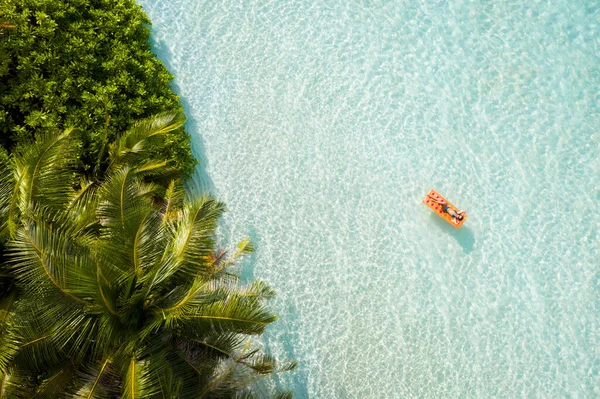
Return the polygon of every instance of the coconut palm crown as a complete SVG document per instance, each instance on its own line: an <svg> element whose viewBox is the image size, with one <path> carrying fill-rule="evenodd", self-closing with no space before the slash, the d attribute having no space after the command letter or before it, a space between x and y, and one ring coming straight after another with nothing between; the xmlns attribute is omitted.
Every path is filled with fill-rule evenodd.
<svg viewBox="0 0 600 399"><path fill-rule="evenodd" d="M222 203L208 196L191 197L177 180L170 179L172 170L163 160L148 159L146 150L165 133L182 126L184 119L180 114L163 114L138 124L109 146L106 172L101 180L88 180L76 172L75 148L78 144L77 131L68 130L58 135L40 136L36 143L14 154L10 161L0 164L0 191L7 193L0 202L1 234L8 240L5 257L20 292L19 299L0 309L0 397L73 398L190 398L253 397L250 387L256 379L295 368L295 362L278 363L250 338L260 334L276 319L265 303L275 292L260 280L243 285L231 270L239 258L253 251L250 241L245 238L230 255L215 255L215 228L225 209Z"/></svg>

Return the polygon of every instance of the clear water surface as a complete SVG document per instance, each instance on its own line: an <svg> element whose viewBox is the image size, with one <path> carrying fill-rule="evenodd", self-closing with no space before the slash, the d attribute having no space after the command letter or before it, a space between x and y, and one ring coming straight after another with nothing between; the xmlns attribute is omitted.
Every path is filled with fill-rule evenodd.
<svg viewBox="0 0 600 399"><path fill-rule="evenodd" d="M417 1L339 0L139 0L153 22L153 39L156 51L176 76L175 83L187 110L196 153L203 163L197 179L229 205L222 231L224 241L252 236L258 251L243 267L245 276L267 280L279 293L273 305L281 316L269 329L264 343L276 356L300 360L298 371L279 376L274 383L293 388L297 398L591 398L600 396L600 205L600 4L597 0ZM460 231L447 224L419 201L433 187L469 213L469 220Z"/></svg>

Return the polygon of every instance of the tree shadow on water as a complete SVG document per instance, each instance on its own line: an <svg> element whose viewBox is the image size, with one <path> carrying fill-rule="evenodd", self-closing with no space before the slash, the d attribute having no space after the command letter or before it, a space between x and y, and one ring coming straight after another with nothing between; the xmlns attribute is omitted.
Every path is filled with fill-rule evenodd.
<svg viewBox="0 0 600 399"><path fill-rule="evenodd" d="M188 101L183 97L181 97L181 102L187 117L186 128L191 137L192 149L194 156L198 162L193 175L189 182L187 183L189 188L195 193L204 194L204 193L216 195L216 189L214 184L207 172L208 161L206 156L204 139L202 137L199 131L197 122L192 116L192 109Z"/></svg>
<svg viewBox="0 0 600 399"><path fill-rule="evenodd" d="M271 340L275 338L279 344L283 347L283 358L277 358L281 361L290 360L294 360L298 361L298 367L282 376L276 374L271 377L276 388L280 390L287 389L293 390L295 399L308 399L308 370L306 365L297 355L299 351L296 346L301 342L299 330L299 313L296 307L293 303L288 301L283 305L285 309L277 309L279 319L272 325L267 328L267 332L263 336L263 341L267 353L273 354ZM240 277L243 282L255 281L254 270L257 263L257 257L256 252L254 252L245 258L241 265ZM250 227L248 236L253 244L260 250L261 244L259 235L254 227ZM274 328L279 332L274 335L268 332ZM284 289L284 287L279 287L279 289Z"/></svg>
<svg viewBox="0 0 600 399"><path fill-rule="evenodd" d="M283 358L278 358L279 361L294 360L298 362L298 366L293 370L286 373L280 377L277 373L272 376L275 386L279 390L292 390L294 394L294 399L308 399L308 377L309 371L306 362L303 362L298 356L299 348L296 347L302 342L300 338L300 332L298 327L299 321L299 313L296 307L293 303L287 302L284 309L279 310L279 320L275 323L281 323L285 325L276 326L279 333L275 338L279 344L283 347ZM267 353L273 353L270 342L273 336L267 332L264 336L264 342Z"/></svg>
<svg viewBox="0 0 600 399"><path fill-rule="evenodd" d="M457 229L444 220L435 214L431 214L430 218L433 224L439 228L443 233L453 237L462 248L465 253L469 253L473 250L474 246L475 240L474 232L469 227L464 225L459 229ZM468 223L468 218L467 220L464 224Z"/></svg>
<svg viewBox="0 0 600 399"><path fill-rule="evenodd" d="M254 269L257 262L256 250L250 254L244 257L244 260L242 261L240 275L242 282L249 282L254 280ZM259 248L259 238L255 228L251 226L248 233L248 237L255 248Z"/></svg>
<svg viewBox="0 0 600 399"><path fill-rule="evenodd" d="M187 119L185 125L187 133L191 136L191 142L192 152L198 163L192 176L187 182L188 187L194 194L216 194L216 189L212 180L206 172L208 164L205 147L205 143L196 120L192 115L194 115L192 106L188 98L182 95L181 89L174 79L171 83L171 90L178 95ZM172 62L173 56L166 43L157 40L153 31L150 41L152 51L164 64L171 74L175 74L175 69Z"/></svg>

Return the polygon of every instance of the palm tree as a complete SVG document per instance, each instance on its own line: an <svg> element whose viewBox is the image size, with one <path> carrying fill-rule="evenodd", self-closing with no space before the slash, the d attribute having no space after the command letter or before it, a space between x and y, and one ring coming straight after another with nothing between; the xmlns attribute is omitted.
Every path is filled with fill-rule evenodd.
<svg viewBox="0 0 600 399"><path fill-rule="evenodd" d="M173 175L169 165L159 160L148 159L147 149L166 132L180 127L184 120L179 114L164 114L138 124L110 146L107 171L102 181L89 181L75 174L77 133L70 130L60 135L40 137L34 145L14 155L9 173L0 174L0 188L13 187L11 196L0 204L4 233L10 237L7 246L9 268L21 293L13 311L3 312L0 327L0 397L73 398L189 398L252 397L251 383L266 376L293 369L296 362L279 363L264 352L251 337L259 335L277 318L267 307L266 301L275 294L267 284L257 281L243 286L232 269L238 259L254 250L247 238L239 243L231 255L216 252L215 228L226 207L210 196L193 197L184 191L180 182L172 178L166 187L158 183ZM290 397L285 391L278 397Z"/></svg>

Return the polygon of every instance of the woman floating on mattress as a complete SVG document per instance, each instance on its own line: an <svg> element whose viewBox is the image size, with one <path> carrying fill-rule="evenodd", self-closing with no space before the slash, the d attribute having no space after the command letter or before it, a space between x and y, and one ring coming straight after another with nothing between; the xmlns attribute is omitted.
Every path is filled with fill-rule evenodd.
<svg viewBox="0 0 600 399"><path fill-rule="evenodd" d="M437 199L433 197L430 195L428 195L431 200L441 205L442 206L442 210L447 213L452 217L452 222L456 224L457 224L464 219L464 214L465 216L466 211L462 210L463 211L459 211L452 209L446 201L442 199Z"/></svg>

